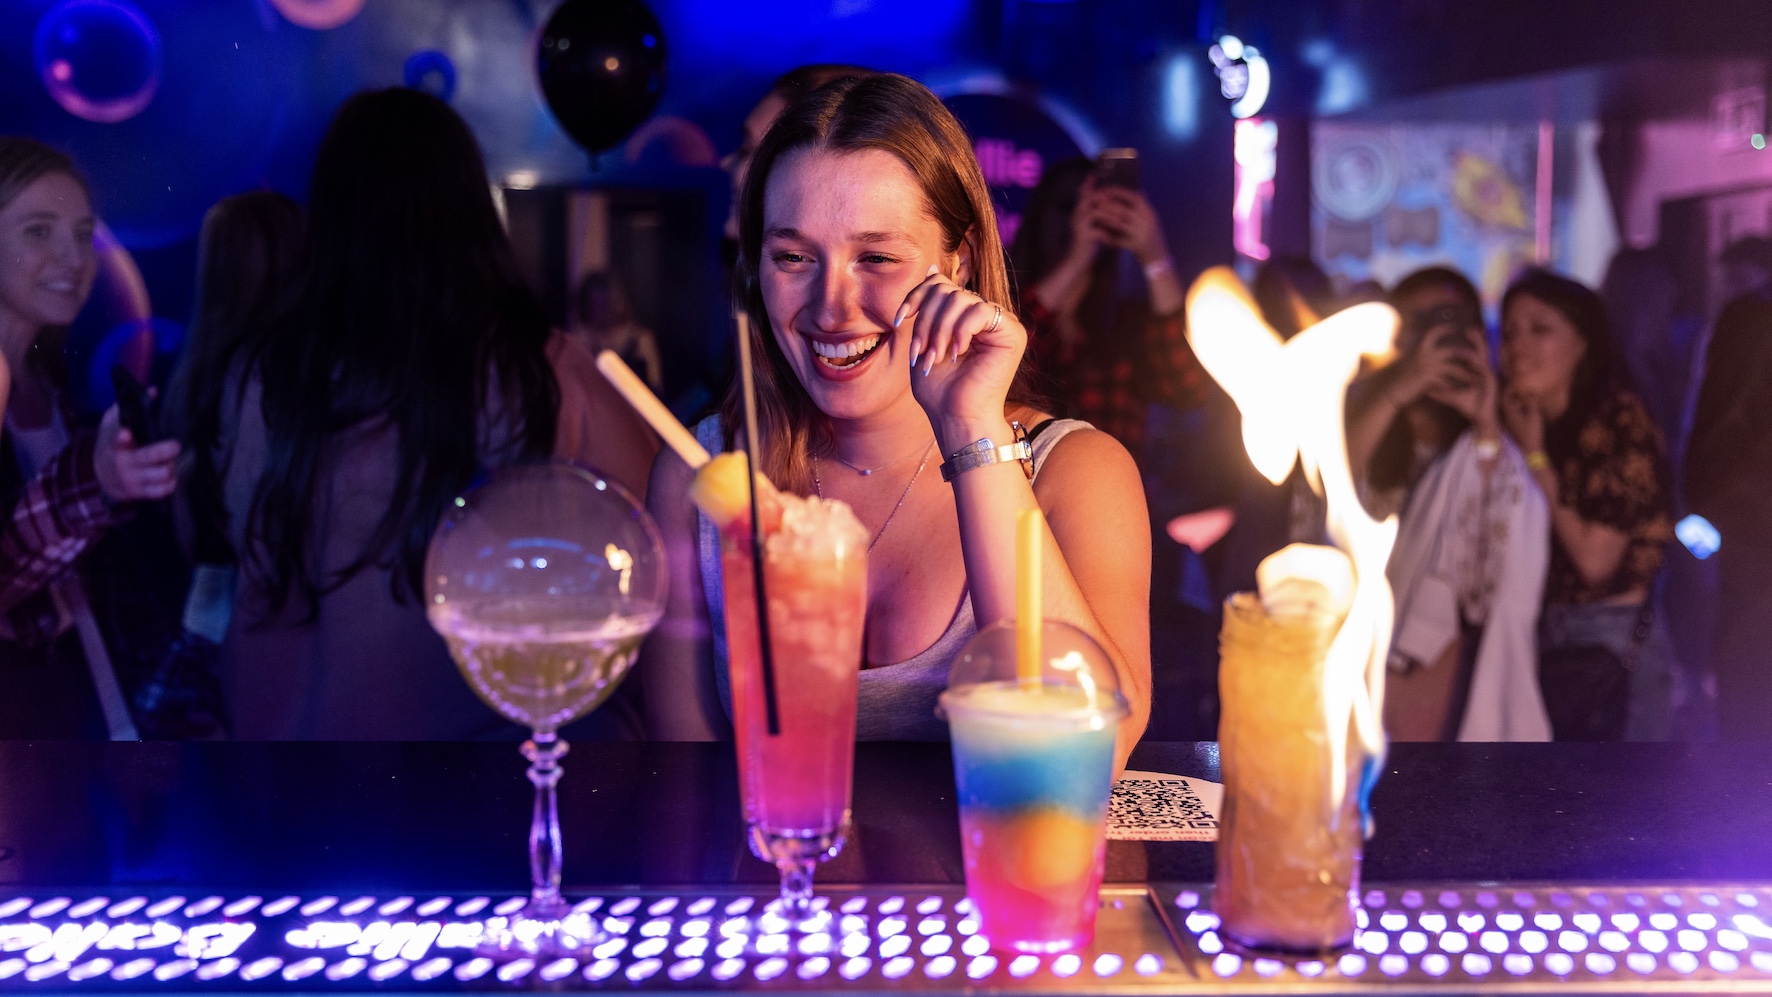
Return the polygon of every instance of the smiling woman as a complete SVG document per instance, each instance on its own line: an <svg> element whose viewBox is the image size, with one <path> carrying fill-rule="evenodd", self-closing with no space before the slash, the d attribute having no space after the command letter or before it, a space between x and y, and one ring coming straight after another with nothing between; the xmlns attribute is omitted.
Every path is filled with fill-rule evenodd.
<svg viewBox="0 0 1772 997"><path fill-rule="evenodd" d="M934 710L954 656L979 625L1014 615L1015 515L1038 506L1049 522L1044 571L1045 615L1080 626L1109 649L1133 709L1120 731L1121 760L1143 730L1149 709L1148 524L1138 472L1122 446L1083 423L1049 419L1023 382L1027 334L1011 305L1005 262L985 182L964 132L932 93L907 77L885 74L832 82L785 111L758 147L741 203L741 274L755 357L762 467L782 488L848 502L870 533L867 627L857 726L860 739L941 740L947 732ZM655 466L650 500L671 553L672 595L666 621L642 665L654 736L668 739L716 738L730 729L720 572L715 534L684 498L690 472L672 455ZM711 450L729 446L739 404L729 397L723 414L696 429Z"/></svg>
<svg viewBox="0 0 1772 997"><path fill-rule="evenodd" d="M10 396L4 395L5 426L0 438L0 576L0 706L0 737L126 736L134 731L77 571L90 546L126 516L129 502L162 498L173 490L178 443L169 441L140 447L120 425L116 407L106 412L97 432L76 432L65 408L66 372L61 335L86 302L96 274L95 221L87 186L67 156L31 140L0 137L0 355L10 375Z"/></svg>

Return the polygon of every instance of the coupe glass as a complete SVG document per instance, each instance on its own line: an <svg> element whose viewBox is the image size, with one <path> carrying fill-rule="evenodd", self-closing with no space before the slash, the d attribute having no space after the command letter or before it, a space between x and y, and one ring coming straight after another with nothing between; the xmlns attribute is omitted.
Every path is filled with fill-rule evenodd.
<svg viewBox="0 0 1772 997"><path fill-rule="evenodd" d="M433 537L426 562L425 599L430 623L444 638L465 679L489 707L534 732L521 748L535 792L530 838L531 898L513 917L488 921L486 947L506 954L574 953L596 942L600 931L589 915L574 915L560 894L562 849L555 794L567 745L558 729L603 704L632 664L642 641L662 615L666 597L666 571L660 535L651 519L620 486L589 469L557 462L506 467L454 500Z"/></svg>

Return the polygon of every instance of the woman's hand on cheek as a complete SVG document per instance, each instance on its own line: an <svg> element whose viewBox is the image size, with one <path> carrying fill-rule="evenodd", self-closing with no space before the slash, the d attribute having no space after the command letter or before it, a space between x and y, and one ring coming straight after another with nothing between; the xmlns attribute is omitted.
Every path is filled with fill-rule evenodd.
<svg viewBox="0 0 1772 997"><path fill-rule="evenodd" d="M894 321L898 329L910 325L911 382L914 395L941 432L946 425L965 432L969 427L1002 421L1006 397L1027 344L1027 333L1012 311L999 307L956 285L933 266L928 277L908 294Z"/></svg>

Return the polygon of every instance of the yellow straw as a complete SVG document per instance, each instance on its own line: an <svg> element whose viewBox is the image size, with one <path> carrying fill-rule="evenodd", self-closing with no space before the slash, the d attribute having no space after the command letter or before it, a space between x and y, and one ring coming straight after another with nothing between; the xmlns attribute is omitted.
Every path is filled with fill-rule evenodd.
<svg viewBox="0 0 1772 997"><path fill-rule="evenodd" d="M711 459L708 452L618 355L609 350L603 350L596 356L596 367L637 412L692 469L698 469Z"/></svg>
<svg viewBox="0 0 1772 997"><path fill-rule="evenodd" d="M1017 672L1019 686L1025 690L1038 690L1042 681L1042 631L1043 619L1041 565L1045 529L1043 515L1037 507L1020 511L1017 520Z"/></svg>

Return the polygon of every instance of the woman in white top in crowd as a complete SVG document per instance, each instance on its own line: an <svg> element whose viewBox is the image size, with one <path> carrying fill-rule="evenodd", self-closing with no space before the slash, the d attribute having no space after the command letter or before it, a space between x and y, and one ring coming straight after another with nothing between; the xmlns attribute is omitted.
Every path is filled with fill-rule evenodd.
<svg viewBox="0 0 1772 997"><path fill-rule="evenodd" d="M1389 296L1401 316L1397 361L1356 385L1349 395L1348 454L1374 514L1400 513L1400 532L1389 570L1398 606L1385 708L1386 729L1395 740L1547 740L1551 733L1536 683L1536 626L1549 549L1547 506L1531 482L1523 453L1501 430L1497 387L1476 290L1459 272L1432 266L1403 278Z"/></svg>

